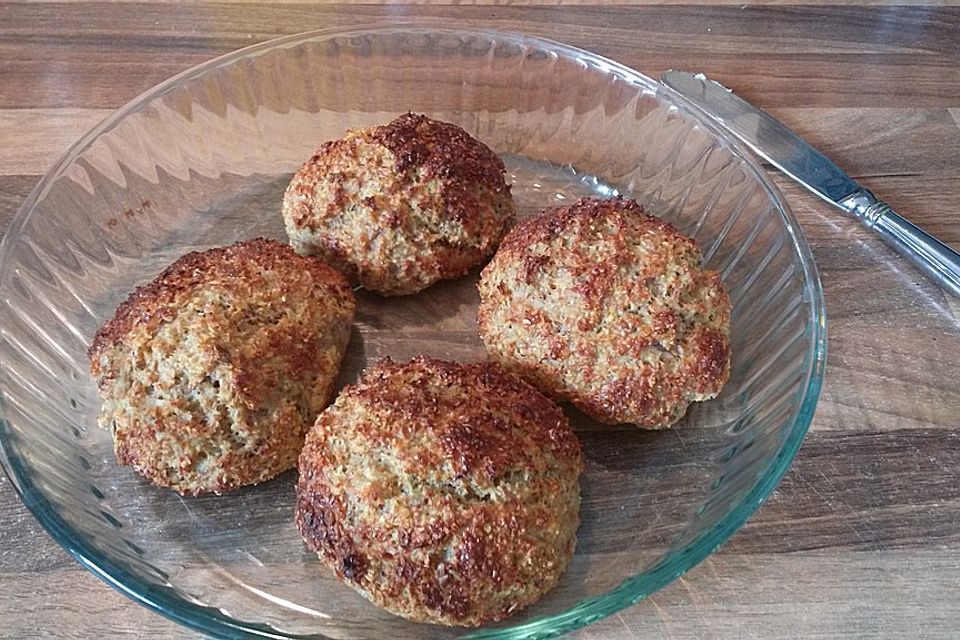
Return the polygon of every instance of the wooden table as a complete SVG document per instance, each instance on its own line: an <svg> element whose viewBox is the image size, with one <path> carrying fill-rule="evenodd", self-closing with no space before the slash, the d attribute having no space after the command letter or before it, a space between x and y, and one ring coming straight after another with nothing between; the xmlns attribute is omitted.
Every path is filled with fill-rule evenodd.
<svg viewBox="0 0 960 640"><path fill-rule="evenodd" d="M902 212L955 246L960 246L960 9L924 6L685 6L363 6L269 3L189 5L81 2L72 4L0 3L0 233L44 170L68 145L112 110L167 77L214 56L275 36L329 26L428 16L459 24L528 31L590 49L655 76L670 67L708 72L788 123ZM778 178L811 243L822 275L828 309L830 350L826 381L812 429L792 469L764 507L716 554L654 597L576 634L580 638L877 638L951 638L960 633L960 401L960 303L949 300L853 222ZM95 637L124 633L159 638L191 637L190 633L124 598L87 572L47 537L2 476L0 480L0 636L12 638Z"/></svg>

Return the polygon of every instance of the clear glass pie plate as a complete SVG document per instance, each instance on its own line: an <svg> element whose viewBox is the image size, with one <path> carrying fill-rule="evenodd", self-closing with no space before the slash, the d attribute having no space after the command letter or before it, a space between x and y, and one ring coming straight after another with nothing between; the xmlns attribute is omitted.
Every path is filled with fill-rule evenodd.
<svg viewBox="0 0 960 640"><path fill-rule="evenodd" d="M743 150L670 90L630 69L579 49L518 34L407 26L315 32L268 42L217 59L175 77L122 108L82 138L42 180L17 214L0 248L0 461L28 507L59 543L98 576L142 604L190 627L222 637L433 638L457 637L542 638L572 630L633 604L695 566L738 529L776 485L800 446L817 402L825 356L825 318L820 286L808 246L781 196ZM557 588L536 605L501 623L473 631L412 624L382 612L336 581L302 544L293 520L295 473L227 495L185 499L151 485L114 461L109 434L95 427L99 404L84 354L94 332L129 292L183 253L259 236L285 238L279 212L282 191L293 172L323 141L344 135L346 128L378 124L409 110L460 124L503 156L521 216L588 194L633 196L700 242L708 266L721 272L732 298L732 376L719 399L694 406L678 426L662 433L599 425L569 409L584 450L582 525L574 560ZM353 382L362 368L387 355L402 360L421 353L466 362L485 358L476 333L476 273L413 296L385 299L359 290L358 314L339 384Z"/></svg>

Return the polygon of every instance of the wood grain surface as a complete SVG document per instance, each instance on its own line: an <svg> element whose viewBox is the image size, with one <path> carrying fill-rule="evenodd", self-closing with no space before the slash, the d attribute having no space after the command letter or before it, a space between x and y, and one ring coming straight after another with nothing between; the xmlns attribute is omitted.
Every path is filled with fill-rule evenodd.
<svg viewBox="0 0 960 640"><path fill-rule="evenodd" d="M960 248L960 7L919 5L702 5L627 5L578 2L567 5L309 5L278 2L235 3L0 3L0 234L42 173L76 138L116 108L166 78L214 56L277 36L318 28L404 19L525 31L593 50L655 77L668 68L704 71L785 121L898 210L943 239ZM960 630L960 446L960 307L856 224L778 176L777 180L811 242L825 289L830 340L826 380L809 436L785 480L745 527L709 559L652 598L574 634L578 638L956 638ZM196 635L127 600L89 573L55 544L26 510L5 477L0 477L0 638L189 637Z"/></svg>

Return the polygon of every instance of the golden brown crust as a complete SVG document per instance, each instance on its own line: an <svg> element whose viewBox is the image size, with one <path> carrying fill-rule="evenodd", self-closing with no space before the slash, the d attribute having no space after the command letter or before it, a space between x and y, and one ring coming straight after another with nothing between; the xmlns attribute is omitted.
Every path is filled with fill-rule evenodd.
<svg viewBox="0 0 960 640"><path fill-rule="evenodd" d="M344 277L317 259L298 256L288 245L260 239L182 256L152 282L135 290L97 334L87 354L103 400L100 423L112 431L117 462L132 466L155 483L188 494L225 491L265 480L294 465L308 427L328 402L349 335L356 302Z"/></svg>
<svg viewBox="0 0 960 640"><path fill-rule="evenodd" d="M300 254L319 255L355 282L386 295L412 294L439 280L460 277L490 257L514 217L514 208L502 161L491 150L457 126L408 113L383 126L349 131L344 138L325 143L294 176L284 196L283 217L291 243Z"/></svg>
<svg viewBox="0 0 960 640"><path fill-rule="evenodd" d="M498 620L529 604L553 587L572 556L579 517L580 446L561 409L531 386L491 364L460 365L422 357L401 365L387 360L366 371L357 385L347 387L311 430L300 458L296 523L309 546L343 581L391 612L413 620L463 626Z"/></svg>
<svg viewBox="0 0 960 640"><path fill-rule="evenodd" d="M290 269L292 260L294 268L306 270L318 285L329 288L331 294L351 301L354 297L348 281L337 271L320 260L301 257L290 251L288 246L273 240L258 238L200 252L190 252L180 257L151 282L136 289L117 309L113 317L98 330L87 352L88 357L92 362L98 360L101 352L107 347L123 340L135 324L155 324L163 321L164 317L185 296L189 295L196 287L206 285L216 280L227 282L231 279L242 279L249 273L251 265L263 270Z"/></svg>
<svg viewBox="0 0 960 640"><path fill-rule="evenodd" d="M457 220L468 222L477 215L477 208L473 202L474 185L481 185L493 193L505 189L504 177L505 169L503 161L485 145L474 138L461 128L449 123L433 120L422 115L406 113L384 126L374 128L370 139L388 148L396 159L397 171L404 172L414 168L419 171L423 179L448 181L449 187L447 202L448 212Z"/></svg>
<svg viewBox="0 0 960 640"><path fill-rule="evenodd" d="M690 402L716 396L729 376L729 299L717 273L701 269L698 246L665 222L648 214L633 200L587 198L569 206L546 211L517 225L502 241L499 251L481 274L478 319L481 336L493 360L529 379L552 396L567 400L596 419L606 423L631 422L645 428L665 428L681 418Z"/></svg>

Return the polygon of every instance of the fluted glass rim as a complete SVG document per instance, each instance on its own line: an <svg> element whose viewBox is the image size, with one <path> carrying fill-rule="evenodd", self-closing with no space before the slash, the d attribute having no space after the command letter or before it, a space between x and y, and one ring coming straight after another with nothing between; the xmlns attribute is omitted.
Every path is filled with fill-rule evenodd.
<svg viewBox="0 0 960 640"><path fill-rule="evenodd" d="M230 52L184 71L151 88L112 113L75 142L41 179L17 212L0 243L0 266L38 203L67 168L103 134L110 131L131 114L189 80L240 60L272 50L335 38L398 34L483 37L507 44L534 45L600 67L666 97L678 110L721 140L724 146L743 163L743 170L757 181L777 210L799 260L804 279L804 297L809 306L808 320L811 333L804 359L805 378L803 395L780 449L737 506L689 542L665 555L650 568L602 595L591 597L563 612L505 629L479 630L468 637L494 639L555 637L579 629L640 601L692 569L732 536L773 491L794 459L811 422L821 390L827 351L826 315L821 283L808 243L782 195L744 145L729 136L691 103L668 87L618 62L573 46L542 37L492 29L444 27L442 22L399 22L327 28L281 37ZM93 574L128 597L174 621L215 637L286 638L314 638L323 636L288 634L267 625L234 619L218 609L184 600L172 587L150 584L94 548L87 539L66 521L33 482L28 469L8 444L12 435L3 417L3 399L0 395L0 463L23 502L54 540Z"/></svg>

